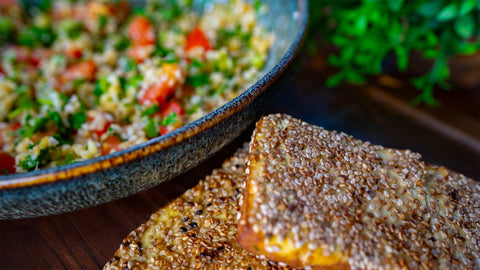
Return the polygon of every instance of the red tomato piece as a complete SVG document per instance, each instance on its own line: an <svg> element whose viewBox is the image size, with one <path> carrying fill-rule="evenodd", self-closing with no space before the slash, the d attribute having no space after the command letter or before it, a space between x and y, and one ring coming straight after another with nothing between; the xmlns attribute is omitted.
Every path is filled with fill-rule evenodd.
<svg viewBox="0 0 480 270"><path fill-rule="evenodd" d="M8 154L0 152L0 175L3 174L7 173L8 174L12 174L16 172L15 163L15 159L11 156Z"/></svg>
<svg viewBox="0 0 480 270"><path fill-rule="evenodd" d="M173 113L176 113L177 116L180 116L185 114L185 112L184 110L179 103L174 101L169 101L171 102L166 103L164 107L163 107L161 111L161 115L162 117L166 117Z"/></svg>
<svg viewBox="0 0 480 270"><path fill-rule="evenodd" d="M112 123L108 122L106 122L102 129L96 130L94 130L94 131L97 136L97 138L101 138L101 136L107 132L109 127L110 127Z"/></svg>
<svg viewBox="0 0 480 270"><path fill-rule="evenodd" d="M102 135L106 133L111 125L112 123L111 121L107 120L105 114L97 113L99 114L90 115L88 119L89 122L93 122L96 121L101 123L95 124L96 129L93 130L93 131L96 135L98 139L100 139Z"/></svg>
<svg viewBox="0 0 480 270"><path fill-rule="evenodd" d="M109 135L101 144L101 151L102 155L105 155L111 153L112 149L113 150L117 151L121 149L121 147L119 145L121 142L118 137L114 135Z"/></svg>
<svg viewBox="0 0 480 270"><path fill-rule="evenodd" d="M164 135L168 133L169 131L168 127L166 126L161 126L160 125L159 130L160 135Z"/></svg>
<svg viewBox="0 0 480 270"><path fill-rule="evenodd" d="M149 106L156 103L159 107L161 107L165 104L168 97L172 94L174 89L170 87L169 88L167 84L164 80L164 82L160 82L153 85L145 91L144 95L140 96L139 100L142 105L146 105Z"/></svg>
<svg viewBox="0 0 480 270"><path fill-rule="evenodd" d="M69 47L71 48L66 48L64 51L64 53L68 58L73 59L77 59L81 58L83 54L82 49L74 47Z"/></svg>
<svg viewBox="0 0 480 270"><path fill-rule="evenodd" d="M12 5L16 5L18 4L16 0L0 0L0 6L3 7L3 6L7 7Z"/></svg>
<svg viewBox="0 0 480 270"><path fill-rule="evenodd" d="M92 60L89 60L82 62L72 65L66 69L63 75L63 79L66 81L72 81L70 80L80 79L93 80L95 79L95 75L97 68L95 62Z"/></svg>
<svg viewBox="0 0 480 270"><path fill-rule="evenodd" d="M39 54L35 50L33 53L28 49L24 47L14 45L7 48L6 47L6 51L12 50L15 54L15 58L17 62L28 66L38 67L38 66L40 62L39 58Z"/></svg>
<svg viewBox="0 0 480 270"><path fill-rule="evenodd" d="M177 74L182 74L182 71L179 65L174 63L166 63L162 65L162 75L159 81L148 88L144 91L140 91L138 98L139 102L143 105L150 106L156 104L161 108L164 106L168 98L174 94L175 89L179 86L180 82Z"/></svg>
<svg viewBox="0 0 480 270"><path fill-rule="evenodd" d="M208 39L203 30L199 27L195 27L187 36L185 47L187 51L195 48L202 47L206 51L210 49L211 49L210 43Z"/></svg>
<svg viewBox="0 0 480 270"><path fill-rule="evenodd" d="M134 45L150 45L155 44L155 33L154 28L149 20L144 16L139 15L133 18L127 29L127 33Z"/></svg>

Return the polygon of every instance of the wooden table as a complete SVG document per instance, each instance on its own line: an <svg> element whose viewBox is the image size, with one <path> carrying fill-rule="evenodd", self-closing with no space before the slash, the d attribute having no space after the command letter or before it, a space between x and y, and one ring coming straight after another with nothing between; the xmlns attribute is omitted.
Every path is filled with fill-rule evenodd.
<svg viewBox="0 0 480 270"><path fill-rule="evenodd" d="M408 148L421 153L426 161L444 165L480 181L480 88L475 91L456 89L449 93L439 92L439 98L443 103L442 108L410 107L405 105L406 101L411 100L417 93L398 80L383 77L364 87L345 86L340 89L328 89L323 86L325 71L323 57L314 59L306 58L297 75L289 83L284 85L266 110L268 112L284 112L312 123L351 134L358 138L391 147ZM180 194L206 175L245 142L248 142L252 128L215 156L200 166L183 175L149 190L127 198L100 206L60 215L22 220L0 221L0 269L99 269L113 254L127 234L149 218L150 214Z"/></svg>

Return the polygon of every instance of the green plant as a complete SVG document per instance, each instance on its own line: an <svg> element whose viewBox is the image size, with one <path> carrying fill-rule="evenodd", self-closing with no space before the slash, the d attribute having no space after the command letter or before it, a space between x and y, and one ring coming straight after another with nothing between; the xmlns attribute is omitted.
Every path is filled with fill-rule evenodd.
<svg viewBox="0 0 480 270"><path fill-rule="evenodd" d="M344 81L359 83L364 83L369 75L377 75L382 73L382 64L387 56L394 54L396 58L396 62L399 70L404 72L407 68L410 52L414 50L423 52L424 58L433 60L433 65L428 73L411 79L411 83L422 92L411 102L417 104L424 102L430 105L438 104L433 95L434 88L438 86L444 89L448 89L449 68L446 61L450 56L458 54L469 55L476 53L480 47L480 0L414 0L410 1L398 0L310 0L311 14L311 34L320 35L323 41L334 45L338 50L338 54L331 54L328 59L329 63L341 70L327 80L327 86L335 86Z"/></svg>

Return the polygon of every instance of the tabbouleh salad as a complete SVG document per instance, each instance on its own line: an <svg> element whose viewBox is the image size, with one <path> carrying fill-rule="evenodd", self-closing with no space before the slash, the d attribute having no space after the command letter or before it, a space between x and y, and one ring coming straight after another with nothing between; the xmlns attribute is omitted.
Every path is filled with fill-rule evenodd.
<svg viewBox="0 0 480 270"><path fill-rule="evenodd" d="M37 1L38 5L30 6L21 1L1 0L0 6L0 174L31 171L42 168L62 165L111 153L170 132L205 115L235 97L257 78L266 60L273 36L256 23L257 17L262 7L254 0L252 4L234 0L227 4L211 5L201 16L191 11L192 1L151 0L143 7L132 6L126 1Z"/></svg>

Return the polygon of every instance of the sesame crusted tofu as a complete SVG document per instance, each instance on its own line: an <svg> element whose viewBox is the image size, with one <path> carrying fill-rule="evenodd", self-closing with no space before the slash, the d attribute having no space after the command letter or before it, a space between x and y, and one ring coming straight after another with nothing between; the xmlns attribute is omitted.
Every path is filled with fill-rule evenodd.
<svg viewBox="0 0 480 270"><path fill-rule="evenodd" d="M223 164L222 168L215 170L197 185L152 215L148 221L129 234L123 241L111 260L105 264L104 269L266 269L279 269L264 259L259 259L240 247L236 242L237 216L239 209L239 199L243 191L242 184L244 180L247 154L247 147L243 148Z"/></svg>
<svg viewBox="0 0 480 270"><path fill-rule="evenodd" d="M241 205L241 213L238 226L238 244L261 257L291 266L325 269L480 269L480 186L478 182L440 166L432 165L423 162L420 155L407 150L396 150L368 143L339 132L329 131L282 114L264 116L257 124L250 145L245 192Z"/></svg>

